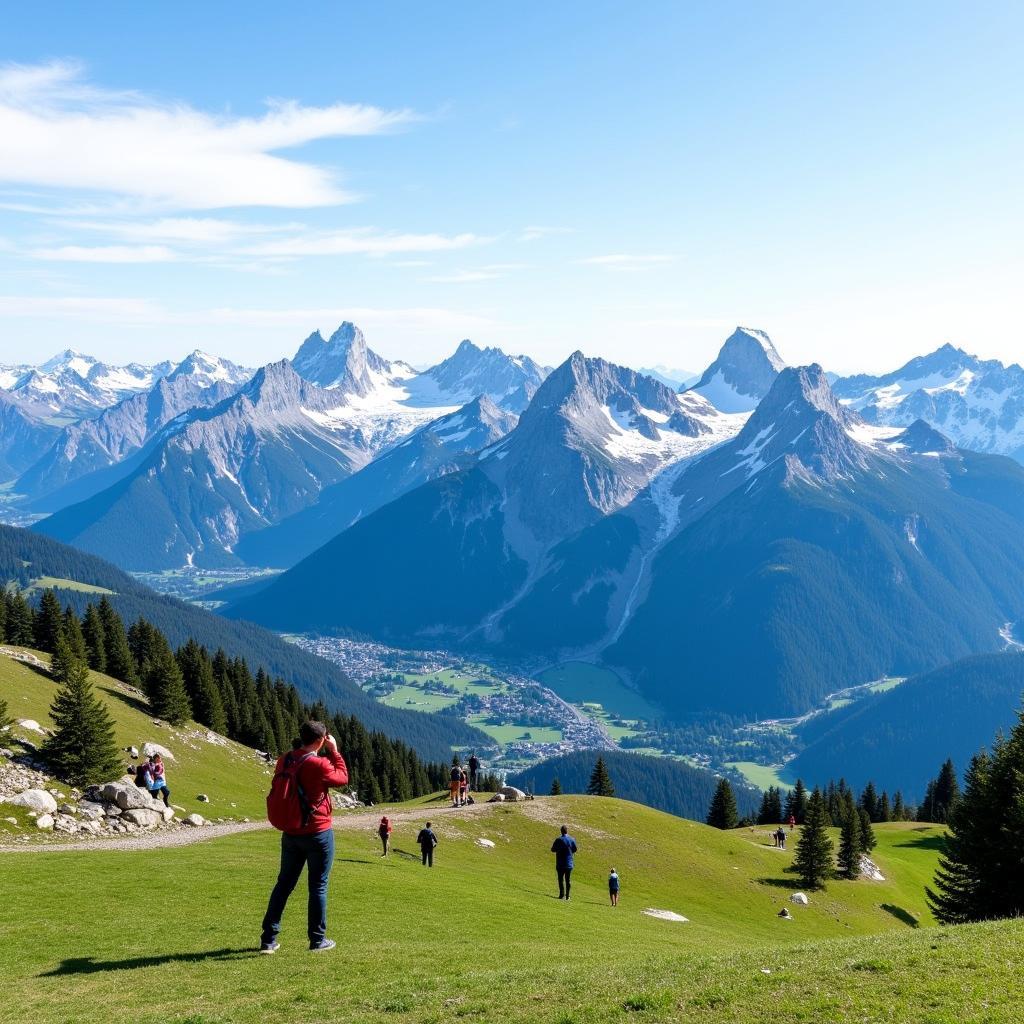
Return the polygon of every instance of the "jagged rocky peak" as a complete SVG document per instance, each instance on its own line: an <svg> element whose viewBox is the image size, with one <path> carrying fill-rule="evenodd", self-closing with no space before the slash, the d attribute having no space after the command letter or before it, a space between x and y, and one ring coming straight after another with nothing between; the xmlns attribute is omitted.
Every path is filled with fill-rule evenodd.
<svg viewBox="0 0 1024 1024"><path fill-rule="evenodd" d="M894 445L899 445L909 452L916 454L936 454L951 455L956 454L956 447L950 439L923 420L918 419L891 440Z"/></svg>
<svg viewBox="0 0 1024 1024"><path fill-rule="evenodd" d="M326 342L319 330L312 333L301 345L292 362L295 369L303 378L324 388L339 389L351 394L366 395L373 387L372 374L387 374L391 368L389 363L368 348L362 331L352 322L344 321Z"/></svg>
<svg viewBox="0 0 1024 1024"><path fill-rule="evenodd" d="M786 365L767 333L757 329L737 327L723 345L717 357L704 372L697 384L685 390L699 393L722 412L750 412L768 392L779 373Z"/></svg>
<svg viewBox="0 0 1024 1024"><path fill-rule="evenodd" d="M502 407L518 413L525 409L549 371L526 355L510 356L498 347L482 348L466 338L451 356L424 373L431 378L444 390L454 395L470 396L484 393Z"/></svg>

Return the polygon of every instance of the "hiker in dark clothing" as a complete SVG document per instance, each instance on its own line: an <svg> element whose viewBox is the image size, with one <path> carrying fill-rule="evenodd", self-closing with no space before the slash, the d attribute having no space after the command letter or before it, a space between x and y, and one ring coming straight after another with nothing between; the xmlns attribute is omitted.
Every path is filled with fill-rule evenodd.
<svg viewBox="0 0 1024 1024"><path fill-rule="evenodd" d="M575 841L569 834L567 826L563 825L560 830L560 835L552 844L551 851L556 857L556 867L559 890L559 899L569 900L571 889L571 874L574 867L574 854L579 850Z"/></svg>
<svg viewBox="0 0 1024 1024"><path fill-rule="evenodd" d="M471 792L477 792L479 787L479 774L480 762L474 752L470 757L468 762L469 772L469 786Z"/></svg>
<svg viewBox="0 0 1024 1024"><path fill-rule="evenodd" d="M423 829L421 829L417 837L417 842L421 849L422 865L432 867L433 865L433 857L434 849L437 844L437 838L431 827L431 822L428 821Z"/></svg>

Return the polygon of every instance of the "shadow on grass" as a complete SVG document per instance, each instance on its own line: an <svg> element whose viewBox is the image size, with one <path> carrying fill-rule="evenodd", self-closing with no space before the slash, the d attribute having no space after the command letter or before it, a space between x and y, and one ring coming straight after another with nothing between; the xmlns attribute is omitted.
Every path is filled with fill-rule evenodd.
<svg viewBox="0 0 1024 1024"><path fill-rule="evenodd" d="M259 956L258 950L251 948L225 948L207 951L134 957L121 960L97 960L91 957L83 957L66 959L49 971L41 973L39 977L92 974L124 970L131 970L164 965L170 963L196 963L208 960L236 960Z"/></svg>
<svg viewBox="0 0 1024 1024"><path fill-rule="evenodd" d="M754 880L760 884L788 890L799 890L804 887L798 879L792 879L761 877Z"/></svg>
<svg viewBox="0 0 1024 1024"><path fill-rule="evenodd" d="M147 702L135 696L117 688L109 686L98 687L103 693L137 711L151 719L154 717L152 709Z"/></svg>
<svg viewBox="0 0 1024 1024"><path fill-rule="evenodd" d="M945 848L945 836L941 834L937 835L921 836L908 839L907 841L893 844L894 846L904 848L917 848L942 852Z"/></svg>
<svg viewBox="0 0 1024 1024"><path fill-rule="evenodd" d="M422 859L422 854L418 852L414 853L392 846L391 849L391 853L399 856L405 859L420 862Z"/></svg>
<svg viewBox="0 0 1024 1024"><path fill-rule="evenodd" d="M894 917L911 928L917 928L920 926L917 918L908 911L901 907L890 904L881 904L881 909Z"/></svg>

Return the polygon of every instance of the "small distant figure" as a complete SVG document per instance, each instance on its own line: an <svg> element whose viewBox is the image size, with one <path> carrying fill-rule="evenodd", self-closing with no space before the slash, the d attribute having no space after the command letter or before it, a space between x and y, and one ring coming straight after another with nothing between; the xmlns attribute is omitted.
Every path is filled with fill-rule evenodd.
<svg viewBox="0 0 1024 1024"><path fill-rule="evenodd" d="M462 768L460 774L460 806L465 806L467 802L469 782L468 774L465 768Z"/></svg>
<svg viewBox="0 0 1024 1024"><path fill-rule="evenodd" d="M614 867L610 871L608 882L610 901L613 907L618 905L620 886L620 879Z"/></svg>
<svg viewBox="0 0 1024 1024"><path fill-rule="evenodd" d="M459 807L459 795L461 784L462 771L460 766L456 764L452 766L450 774L450 795L452 806Z"/></svg>
<svg viewBox="0 0 1024 1024"><path fill-rule="evenodd" d="M387 816L383 816L378 827L378 834L381 840L383 848L382 856L387 857L390 850L390 841L393 829L391 822Z"/></svg>
<svg viewBox="0 0 1024 1024"><path fill-rule="evenodd" d="M170 792L166 782L165 771L161 753L156 753L150 757L150 767L151 781L149 787L150 794L155 797L159 794L162 798L165 806L170 807Z"/></svg>
<svg viewBox="0 0 1024 1024"><path fill-rule="evenodd" d="M432 868L434 851L437 845L437 838L431 827L431 822L428 821L423 829L421 829L417 837L417 842L421 849L422 861L423 866L427 866Z"/></svg>
<svg viewBox="0 0 1024 1024"><path fill-rule="evenodd" d="M786 849L786 833L784 828L780 825L777 831L777 845L784 850Z"/></svg>
<svg viewBox="0 0 1024 1024"><path fill-rule="evenodd" d="M795 828L796 822L795 815L791 814L788 820L788 824L791 832Z"/></svg>
<svg viewBox="0 0 1024 1024"><path fill-rule="evenodd" d="M559 891L559 899L569 900L571 892L571 875L574 868L574 856L578 849L576 842L568 833L568 826L562 825L560 829L560 834L552 844L551 852L555 854Z"/></svg>
<svg viewBox="0 0 1024 1024"><path fill-rule="evenodd" d="M468 762L469 772L469 787L471 792L479 792L479 776L480 762L474 751L471 755Z"/></svg>

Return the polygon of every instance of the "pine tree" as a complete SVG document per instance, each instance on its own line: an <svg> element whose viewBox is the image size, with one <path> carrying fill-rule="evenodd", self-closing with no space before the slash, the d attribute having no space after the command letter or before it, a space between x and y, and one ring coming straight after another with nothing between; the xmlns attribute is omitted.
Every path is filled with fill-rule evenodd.
<svg viewBox="0 0 1024 1024"><path fill-rule="evenodd" d="M858 809L858 814L860 825L860 838L862 851L866 854L871 852L875 848L877 841L872 825L871 819L866 809L862 807Z"/></svg>
<svg viewBox="0 0 1024 1024"><path fill-rule="evenodd" d="M552 781L550 792L550 796L558 796L562 795L562 789L560 781L557 776Z"/></svg>
<svg viewBox="0 0 1024 1024"><path fill-rule="evenodd" d="M771 785L763 795L761 805L755 822L760 825L780 824L783 820L783 809L780 789Z"/></svg>
<svg viewBox="0 0 1024 1024"><path fill-rule="evenodd" d="M810 889L823 889L828 879L834 876L834 848L827 831L829 823L825 802L820 790L815 788L808 802L807 812L797 845L793 866L800 878L803 886Z"/></svg>
<svg viewBox="0 0 1024 1024"><path fill-rule="evenodd" d="M960 798L960 790L954 766L951 759L947 759L940 770L939 774L935 781L934 798L934 820L940 823L944 823L948 821Z"/></svg>
<svg viewBox="0 0 1024 1024"><path fill-rule="evenodd" d="M82 631L87 650L89 669L106 674L107 668L106 638L102 619L95 605L90 603L86 608L82 623Z"/></svg>
<svg viewBox="0 0 1024 1024"><path fill-rule="evenodd" d="M860 818L858 813L854 813L848 816L842 827L838 856L838 862L840 873L846 878L852 880L860 876L860 864L862 852Z"/></svg>
<svg viewBox="0 0 1024 1024"><path fill-rule="evenodd" d="M588 795L614 797L614 787L603 757L599 755L590 778L587 790Z"/></svg>
<svg viewBox="0 0 1024 1024"><path fill-rule="evenodd" d="M107 674L130 685L138 685L138 674L130 650L123 621L116 611L106 595L101 598L98 608L98 615L102 623L105 643L105 651L107 664L106 669Z"/></svg>
<svg viewBox="0 0 1024 1024"><path fill-rule="evenodd" d="M0 642L7 642L7 604L5 595L0 587Z"/></svg>
<svg viewBox="0 0 1024 1024"><path fill-rule="evenodd" d="M58 641L64 630L63 612L59 601L53 589L46 589L42 595L38 611L35 618L34 629L34 642L37 649L51 654L55 652Z"/></svg>
<svg viewBox="0 0 1024 1024"><path fill-rule="evenodd" d="M173 725L180 725L191 717L191 708L181 671L165 640L163 645L156 645L147 658L146 663L148 670L144 680L145 689L154 715Z"/></svg>
<svg viewBox="0 0 1024 1024"><path fill-rule="evenodd" d="M31 647L35 642L35 614L29 604L21 593L7 594L6 602L6 641L14 646Z"/></svg>
<svg viewBox="0 0 1024 1024"><path fill-rule="evenodd" d="M735 828L738 823L738 814L734 791L727 778L720 778L713 796L706 821L708 825L724 830Z"/></svg>
<svg viewBox="0 0 1024 1024"><path fill-rule="evenodd" d="M892 806L892 820L897 821L901 821L908 820L906 807L904 801L901 791L897 790L894 795Z"/></svg>
<svg viewBox="0 0 1024 1024"><path fill-rule="evenodd" d="M887 791L883 791L879 800L878 807L878 818L879 822L884 823L894 820L889 796Z"/></svg>
<svg viewBox="0 0 1024 1024"><path fill-rule="evenodd" d="M72 608L68 607L63 614L63 634L76 658L88 664L88 651L80 623Z"/></svg>
<svg viewBox="0 0 1024 1024"><path fill-rule="evenodd" d="M42 753L58 775L77 786L102 782L117 774L119 766L112 719L102 701L97 698L89 681L88 665L75 657L65 639L59 638L53 660L60 668L62 684L50 709L56 733L43 744Z"/></svg>
<svg viewBox="0 0 1024 1024"><path fill-rule="evenodd" d="M802 825L805 821L808 808L808 795L806 787L802 779L798 778L792 792L792 802L790 810L798 825Z"/></svg>
<svg viewBox="0 0 1024 1024"><path fill-rule="evenodd" d="M876 789L873 782L869 780L862 793L860 799L860 806L866 811L870 821L874 822L879 820L878 813L878 798Z"/></svg>
<svg viewBox="0 0 1024 1024"><path fill-rule="evenodd" d="M222 698L214 682L213 666L205 648L201 647L193 638L178 650L176 656L193 712L194 719L216 732L226 734L227 724ZM287 751L291 736L297 731L294 725L282 744L276 747L275 752Z"/></svg>

